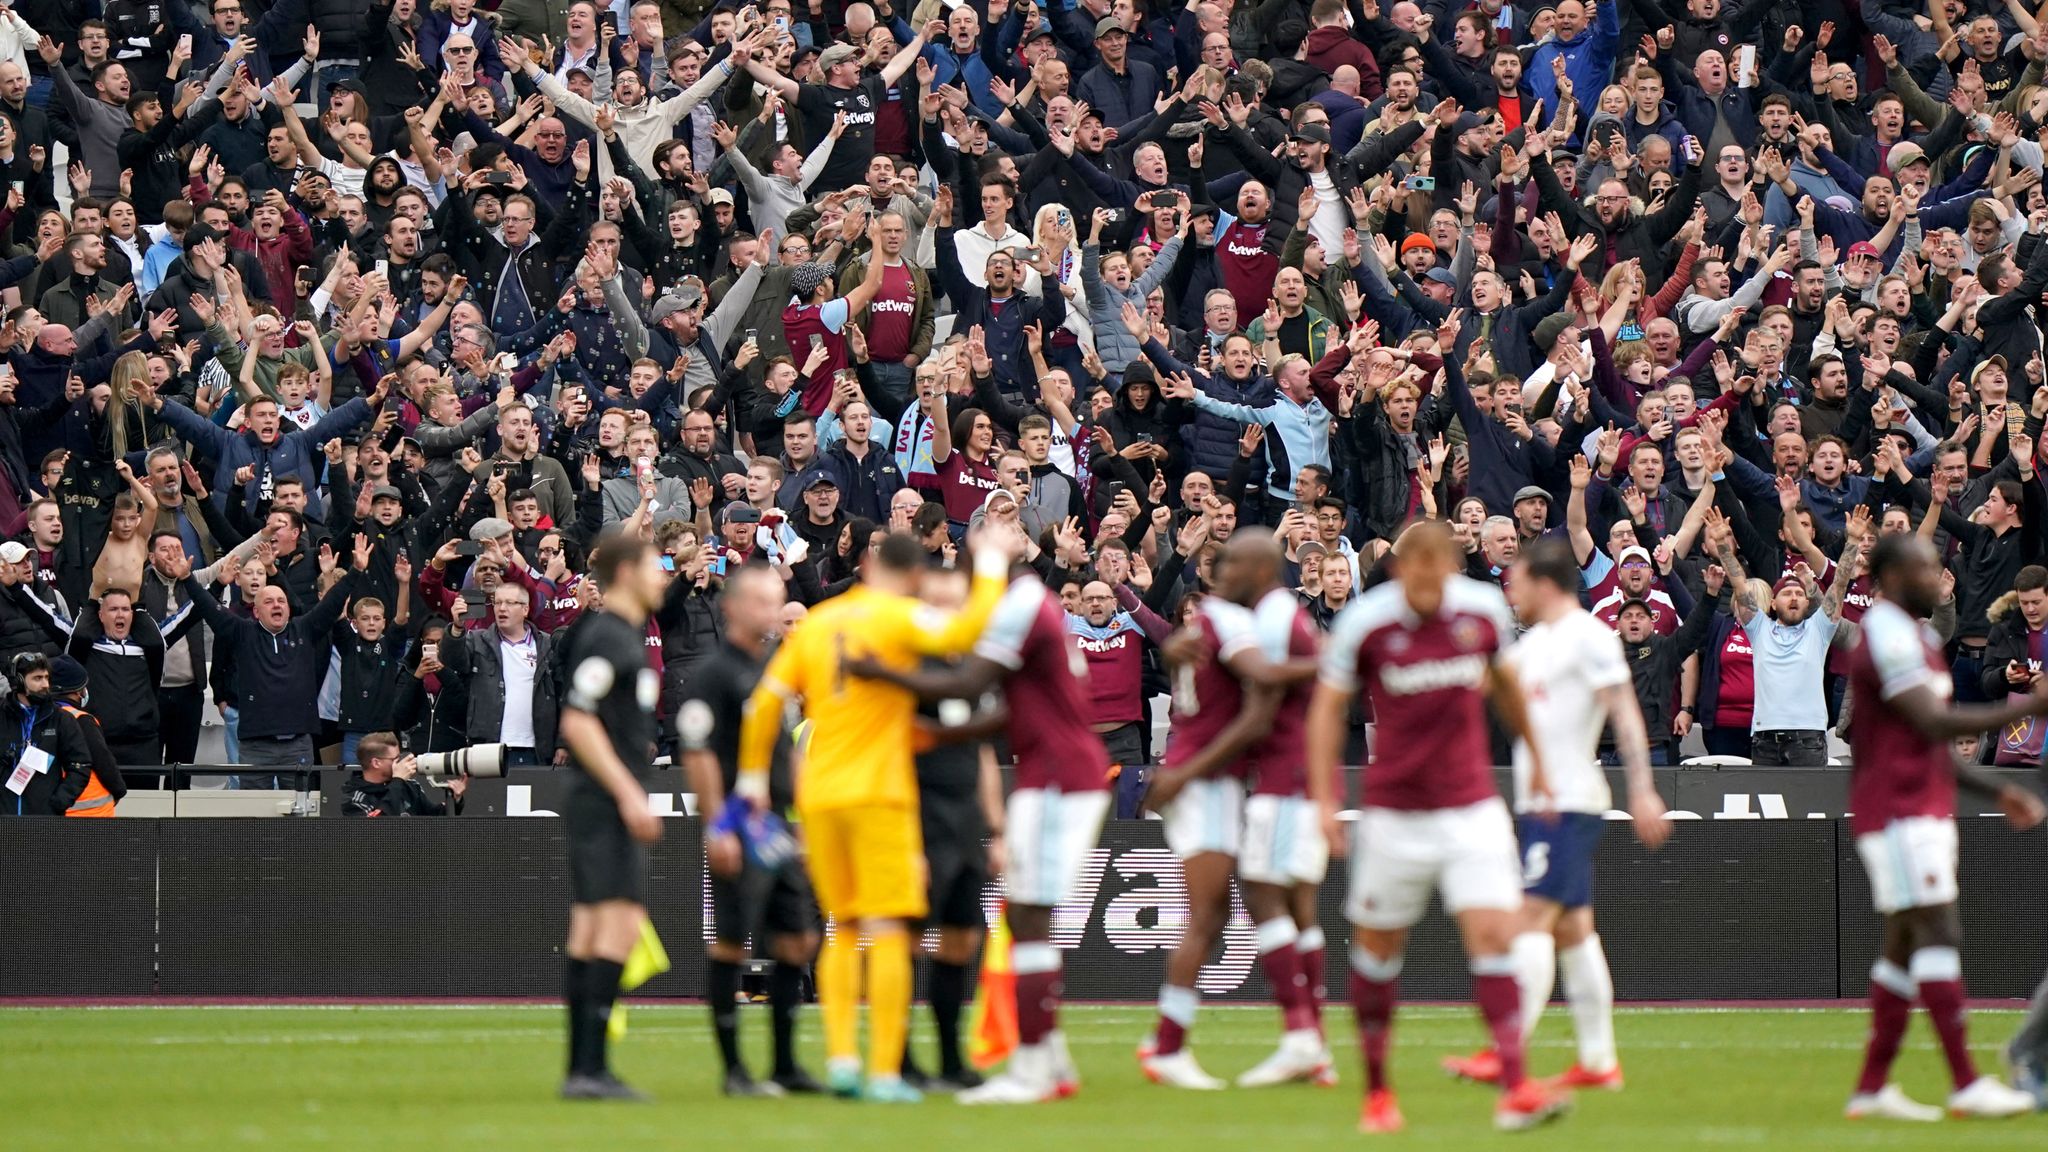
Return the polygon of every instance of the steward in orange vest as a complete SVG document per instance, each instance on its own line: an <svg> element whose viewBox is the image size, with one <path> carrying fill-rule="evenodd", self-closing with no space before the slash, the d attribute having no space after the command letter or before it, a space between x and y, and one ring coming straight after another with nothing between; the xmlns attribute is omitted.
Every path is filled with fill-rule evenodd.
<svg viewBox="0 0 2048 1152"><path fill-rule="evenodd" d="M67 655L51 659L51 693L60 708L75 719L89 749L91 774L84 790L64 814L68 817L109 818L115 816L117 801L127 794L127 788L97 719L84 708L89 677L85 668Z"/></svg>

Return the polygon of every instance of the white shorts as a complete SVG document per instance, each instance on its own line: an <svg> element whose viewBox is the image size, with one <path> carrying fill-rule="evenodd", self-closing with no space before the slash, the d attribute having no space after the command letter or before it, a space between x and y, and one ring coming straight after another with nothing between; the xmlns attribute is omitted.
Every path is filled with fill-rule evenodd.
<svg viewBox="0 0 2048 1152"><path fill-rule="evenodd" d="M1369 929L1394 930L1413 926L1425 914L1432 891L1440 890L1446 911L1453 914L1472 909L1518 910L1522 901L1522 875L1512 821L1505 803L1496 796L1461 808L1425 810L1364 809L1354 825L1351 884L1345 912L1350 922Z"/></svg>
<svg viewBox="0 0 2048 1152"><path fill-rule="evenodd" d="M1888 914L1912 908L1941 906L1958 900L1957 866L1959 837L1954 819L1922 816L1893 821L1881 831L1857 837L1857 848L1869 879L1876 911Z"/></svg>
<svg viewBox="0 0 2048 1152"><path fill-rule="evenodd" d="M1008 798L1006 841L1008 856L1004 890L1010 902L1021 905L1051 907L1062 903L1068 896L1091 849L1095 847L1111 800L1108 791L1063 792L1043 789L1018 789Z"/></svg>
<svg viewBox="0 0 2048 1152"><path fill-rule="evenodd" d="M1244 829L1239 854L1238 875L1245 882L1292 887L1301 883L1319 884L1327 873L1328 847L1323 835L1319 807L1305 797L1256 794L1245 800Z"/></svg>
<svg viewBox="0 0 2048 1152"><path fill-rule="evenodd" d="M1238 855L1245 800L1243 782L1235 777L1213 776L1189 781L1162 814L1166 844L1180 859L1187 859L1204 853L1218 853L1234 857Z"/></svg>

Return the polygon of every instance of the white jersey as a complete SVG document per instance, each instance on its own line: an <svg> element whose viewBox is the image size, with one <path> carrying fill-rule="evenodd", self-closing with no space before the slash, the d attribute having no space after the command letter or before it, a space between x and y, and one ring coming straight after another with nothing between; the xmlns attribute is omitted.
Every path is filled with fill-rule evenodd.
<svg viewBox="0 0 2048 1152"><path fill-rule="evenodd" d="M1612 806L1612 799L1605 773L1598 761L1598 746L1609 715L1597 695L1605 688L1631 685L1632 679L1618 635L1586 611L1575 608L1563 617L1531 628L1505 655L1505 659L1515 671L1525 698L1530 728L1540 748L1555 811L1602 814ZM1529 782L1531 767L1527 743L1517 740L1513 760L1517 812L1530 811Z"/></svg>

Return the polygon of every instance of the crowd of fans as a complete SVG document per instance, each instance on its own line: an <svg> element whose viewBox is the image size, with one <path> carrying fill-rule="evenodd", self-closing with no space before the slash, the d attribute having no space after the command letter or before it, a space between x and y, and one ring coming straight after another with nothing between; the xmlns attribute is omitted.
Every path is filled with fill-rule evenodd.
<svg viewBox="0 0 2048 1152"><path fill-rule="evenodd" d="M2023 691L2041 673L2048 606L2038 454L2043 418L2048 15L1983 0L1734 2L1251 0L938 2L521 0L0 0L0 137L8 308L0 343L0 659L11 679L8 765L47 739L56 764L0 799L0 811L60 812L155 765L192 761L208 701L221 706L231 763L278 773L337 747L382 793L405 754L500 740L515 765L558 763L556 652L603 592L581 574L597 540L620 531L657 541L675 577L647 638L665 716L720 637L719 587L739 565L768 564L789 584L792 617L847 586L884 533L909 533L946 564L972 525L1012 525L1065 605L1113 761L1149 763L1161 641L1204 592L1215 545L1247 526L1272 529L1321 623L1382 574L1403 525L1426 516L1454 524L1476 578L1498 581L1533 537L1566 536L1583 564L1586 602L1623 637L1661 763L1696 750L1794 766L1822 763L1842 716L1843 655L1869 595L1860 560L1878 534L1922 532L1948 552L1954 592L1936 616L1962 700ZM1991 733L1970 752L1989 762L2038 755L2039 734ZM75 771L77 727L101 744L115 780Z"/></svg>

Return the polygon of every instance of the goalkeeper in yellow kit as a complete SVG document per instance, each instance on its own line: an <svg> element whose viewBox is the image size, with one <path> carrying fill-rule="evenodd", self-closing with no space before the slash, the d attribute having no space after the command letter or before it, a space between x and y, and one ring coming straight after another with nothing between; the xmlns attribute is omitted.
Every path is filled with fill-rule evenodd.
<svg viewBox="0 0 2048 1152"><path fill-rule="evenodd" d="M955 655L970 651L1005 591L1016 542L1011 534L991 533L976 541L974 577L968 601L958 613L945 613L914 598L927 553L909 536L889 535L865 565L860 585L818 606L782 641L749 701L741 735L737 796L765 802L770 758L787 701L799 698L811 726L810 744L796 783L796 801L816 898L836 927L817 960L817 984L828 1057L828 1081L835 1094L888 1102L915 1102L920 1096L899 1075L912 997L912 949L907 923L926 914L926 897L913 751L915 696L901 687L850 675L844 664L862 656L908 672L923 655ZM867 934L871 1041L865 1090L861 1086L857 1031L861 979L858 934Z"/></svg>

